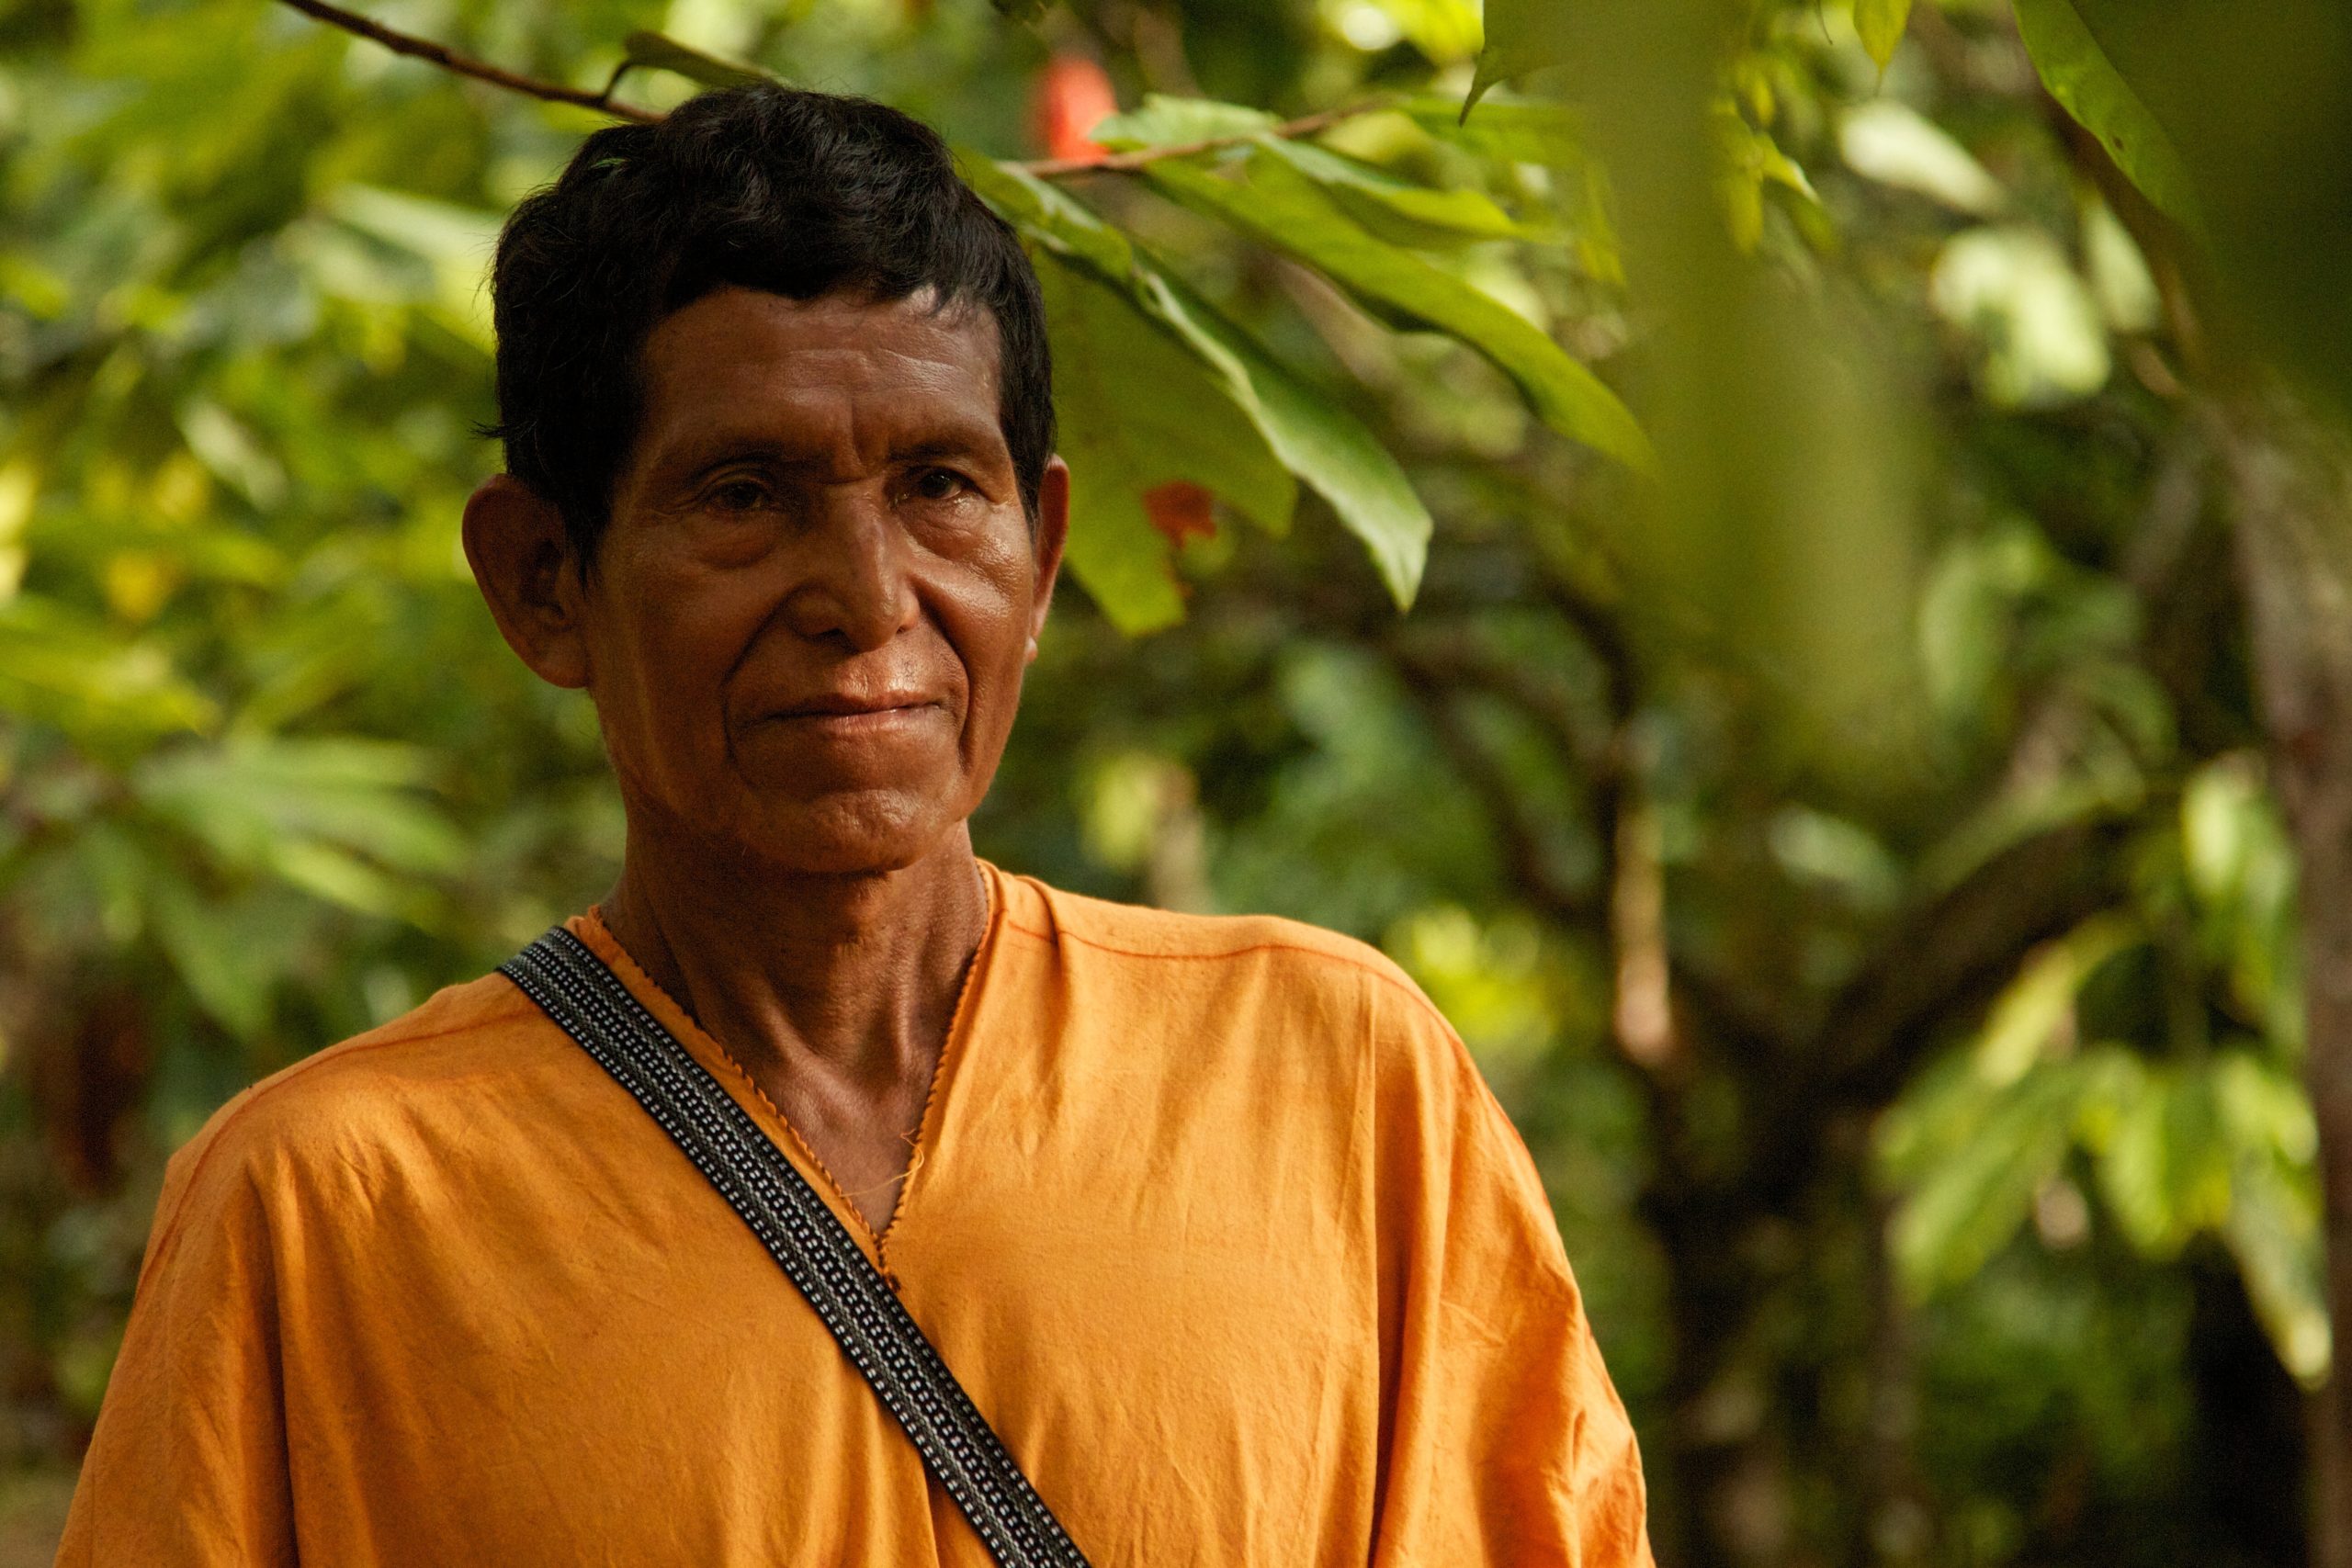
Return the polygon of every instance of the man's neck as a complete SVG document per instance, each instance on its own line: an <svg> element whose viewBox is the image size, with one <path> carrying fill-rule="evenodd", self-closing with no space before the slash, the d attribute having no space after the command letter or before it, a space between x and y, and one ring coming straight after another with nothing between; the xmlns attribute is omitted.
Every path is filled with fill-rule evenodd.
<svg viewBox="0 0 2352 1568"><path fill-rule="evenodd" d="M950 1023L963 976L986 930L987 895L966 832L959 829L930 857L898 871L854 876L795 875L673 842L650 843L633 826L621 878L600 910L608 931L650 976L766 1085L775 1077L815 1077L841 1089L886 1094L893 1084L927 1085Z"/></svg>

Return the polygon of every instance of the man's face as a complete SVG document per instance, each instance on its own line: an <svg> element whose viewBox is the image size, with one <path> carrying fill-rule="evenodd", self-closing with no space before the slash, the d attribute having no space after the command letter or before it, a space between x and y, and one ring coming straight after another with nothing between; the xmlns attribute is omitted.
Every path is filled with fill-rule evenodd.
<svg viewBox="0 0 2352 1568"><path fill-rule="evenodd" d="M580 602L586 678L633 820L716 841L780 870L840 875L899 869L926 855L978 805L999 761L1053 582L1059 533L1034 541L998 419L999 356L993 318L978 308L937 312L925 296L884 304L845 294L804 301L729 287L664 319L643 348L641 430L615 483L610 523Z"/></svg>

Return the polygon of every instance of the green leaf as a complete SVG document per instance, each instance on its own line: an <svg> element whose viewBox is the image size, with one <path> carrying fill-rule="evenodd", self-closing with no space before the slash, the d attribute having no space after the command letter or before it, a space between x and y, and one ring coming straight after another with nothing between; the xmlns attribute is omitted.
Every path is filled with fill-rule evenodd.
<svg viewBox="0 0 2352 1568"><path fill-rule="evenodd" d="M780 81L774 73L753 65L724 59L652 30L639 30L629 33L624 40L626 67L666 70L708 87L720 88Z"/></svg>
<svg viewBox="0 0 2352 1568"><path fill-rule="evenodd" d="M1992 174L1951 134L1898 99L1880 96L1860 105L1845 114L1838 127L1839 148L1846 163L1858 173L1886 185L1924 195L1961 212L1978 217L1993 217L2007 202L2007 193Z"/></svg>
<svg viewBox="0 0 2352 1568"><path fill-rule="evenodd" d="M1573 0L1487 0L1485 8L1485 39L1471 86L1461 111L1464 118L1491 87L1566 61L1568 51L1569 6Z"/></svg>
<svg viewBox="0 0 2352 1568"><path fill-rule="evenodd" d="M1123 288L1131 287L1137 265L1133 245L1124 234L1058 186L1018 168L965 149L956 153L958 172L978 194L1028 239L1054 254L1080 264L1102 280Z"/></svg>
<svg viewBox="0 0 2352 1568"><path fill-rule="evenodd" d="M1483 191L1466 187L1442 190L1408 181L1379 168L1314 145L1289 139L1266 138L1261 145L1319 186L1368 229L1397 243L1425 247L1445 246L1483 240L1552 240L1556 231L1516 220Z"/></svg>
<svg viewBox="0 0 2352 1568"><path fill-rule="evenodd" d="M1913 1291L1922 1295L1973 1276L2022 1225L2042 1184L2060 1172L2072 1141L2086 1077L2074 1062L2049 1063L1984 1101L1964 1077L1946 1080L1943 1106L1919 1106L1915 1112L1964 1126L1965 1136L1950 1136L1959 1126L1946 1128L1937 1159L1920 1172L1894 1215L1891 1237L1900 1273Z"/></svg>
<svg viewBox="0 0 2352 1568"><path fill-rule="evenodd" d="M190 747L153 756L132 776L132 790L146 806L206 846L225 868L282 875L360 853L391 871L416 877L452 871L464 861L464 841L417 790L424 781L425 757L413 747L346 738L294 739L240 735L217 747ZM345 899L373 911L385 902L371 893L366 901ZM337 889L356 885L345 875L331 881ZM304 886L327 886L314 877Z"/></svg>
<svg viewBox="0 0 2352 1568"><path fill-rule="evenodd" d="M1170 284L1171 299L1191 333L1204 334L1224 348L1246 376L1258 427L1283 466L1329 501L1340 523L1364 543L1385 584L1400 609L1409 608L1418 592L1433 525L1430 513L1395 457L1363 423L1322 391L1284 367L1236 324L1178 285Z"/></svg>
<svg viewBox="0 0 2352 1568"><path fill-rule="evenodd" d="M1177 199L1309 265L1374 309L1454 336L1480 352L1517 381L1537 412L1553 428L1646 472L1655 465L1647 437L1617 396L1542 331L1492 298L1425 260L1367 233L1306 176L1261 148L1250 155L1246 186L1189 160L1164 160L1148 166L1148 178Z"/></svg>
<svg viewBox="0 0 2352 1568"><path fill-rule="evenodd" d="M2107 53L2072 0L2016 0L2015 14L2027 49L2046 87L2069 114L2098 138L2132 182L2160 209L2193 229L2199 225L2198 206L2188 168L2165 130Z"/></svg>
<svg viewBox="0 0 2352 1568"><path fill-rule="evenodd" d="M1883 72L1887 65L1905 31L1913 0L1854 0L1854 21L1865 49Z"/></svg>
<svg viewBox="0 0 2352 1568"><path fill-rule="evenodd" d="M1406 100L1396 107L1424 130L1477 154L1504 163L1524 163L1556 168L1573 167L1586 162L1583 128L1573 109L1549 100L1487 96L1478 106L1476 115L1464 115L1460 105L1449 98L1425 95Z"/></svg>
<svg viewBox="0 0 2352 1568"><path fill-rule="evenodd" d="M1785 154L1768 133L1750 126L1736 107L1727 100L1719 104L1713 116L1719 156L1719 189L1734 240L1743 252L1752 251L1761 238L1766 185L1776 184L1816 208L1819 200L1802 167Z"/></svg>
<svg viewBox="0 0 2352 1568"><path fill-rule="evenodd" d="M244 908L228 908L219 900L202 897L176 874L160 869L146 887L154 933L183 983L202 1009L234 1035L246 1039L260 1034L268 1021L272 986L281 967L284 921L267 917L283 911L263 911L265 918L256 921Z"/></svg>
<svg viewBox="0 0 2352 1568"><path fill-rule="evenodd" d="M1279 123L1272 114L1237 105L1152 94L1137 108L1102 120L1091 134L1102 145L1121 151L1245 139L1281 158L1327 189L1369 225L1392 229L1391 237L1408 244L1455 244L1466 239L1547 238L1544 230L1517 222L1482 191L1467 188L1439 190L1406 180L1375 166L1301 140L1267 134Z"/></svg>
<svg viewBox="0 0 2352 1568"><path fill-rule="evenodd" d="M2197 1233L2221 1224L2232 1205L2232 1161L2211 1076L2195 1070L2153 1069L2143 1077L2139 1094L2124 1098L2116 1107L2099 1151L2098 1169L2101 1191L2130 1240L2141 1250L2157 1258L2173 1258Z"/></svg>
<svg viewBox="0 0 2352 1568"><path fill-rule="evenodd" d="M99 748L209 727L218 716L209 698L180 677L158 648L126 637L119 630L43 597L21 594L0 602L0 712L51 724L86 745Z"/></svg>
<svg viewBox="0 0 2352 1568"><path fill-rule="evenodd" d="M2143 928L2130 917L2109 913L2092 918L2068 933L2037 950L1995 1001L1972 1053L1975 1069L1988 1083L2006 1084L2022 1077L2063 1032L2081 989L2109 959L2147 940Z"/></svg>
<svg viewBox="0 0 2352 1568"><path fill-rule="evenodd" d="M1089 133L1091 140L1114 151L1189 144L1201 141L1254 136L1279 124L1274 115L1251 107L1214 100L1147 94L1138 107L1111 116L1097 123Z"/></svg>
<svg viewBox="0 0 2352 1568"><path fill-rule="evenodd" d="M2318 1194L2309 1171L2293 1169L2275 1160L2256 1160L2242 1166L2234 1182L2231 1208L2221 1232L2236 1261L2249 1298L2283 1366L2309 1389L2324 1384L2332 1364L2332 1339L2325 1300Z"/></svg>
<svg viewBox="0 0 2352 1568"><path fill-rule="evenodd" d="M1168 542L1152 528L1144 506L1143 491L1174 479L1201 484L1238 511L1272 531L1285 526L1295 503L1295 485L1229 387L1184 341L1141 313L1129 298L1047 252L1037 266L1056 365L1056 401L1061 448L1072 469L1072 516L1067 558L1074 573L1114 625L1134 636L1182 619L1182 599L1170 570Z"/></svg>
<svg viewBox="0 0 2352 1568"><path fill-rule="evenodd" d="M1185 287L1157 261L1139 254L1125 237L1057 186L968 152L960 157L967 179L1026 239L1125 294L1134 307L1188 343L1252 421L1279 461L1331 503L1339 521L1365 544L1386 587L1402 608L1416 595L1432 528L1430 516L1393 456L1345 409L1280 364L1245 332Z"/></svg>
<svg viewBox="0 0 2352 1568"><path fill-rule="evenodd" d="M266 862L269 871L290 886L357 913L388 918L414 915L419 908L414 891L344 848L314 840L291 839L271 844Z"/></svg>

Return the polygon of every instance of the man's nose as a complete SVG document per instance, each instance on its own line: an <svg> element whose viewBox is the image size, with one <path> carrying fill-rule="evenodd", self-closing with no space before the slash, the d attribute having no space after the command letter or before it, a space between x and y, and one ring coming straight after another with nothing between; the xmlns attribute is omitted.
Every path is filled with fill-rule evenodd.
<svg viewBox="0 0 2352 1568"><path fill-rule="evenodd" d="M883 646L919 619L919 602L911 577L912 544L876 486L826 486L817 498L810 527L803 538L803 576L786 599L786 620L799 636L814 639L836 636L861 652Z"/></svg>

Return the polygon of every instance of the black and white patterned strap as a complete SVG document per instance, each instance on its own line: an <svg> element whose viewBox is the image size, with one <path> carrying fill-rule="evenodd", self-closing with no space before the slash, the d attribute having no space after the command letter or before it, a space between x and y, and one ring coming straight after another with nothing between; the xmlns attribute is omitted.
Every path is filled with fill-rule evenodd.
<svg viewBox="0 0 2352 1568"><path fill-rule="evenodd" d="M1003 1568L1085 1568L1086 1561L879 1272L831 1208L739 1104L579 939L559 925L503 965L501 970L638 1100L741 1216L815 1311L914 1445L925 1464Z"/></svg>

